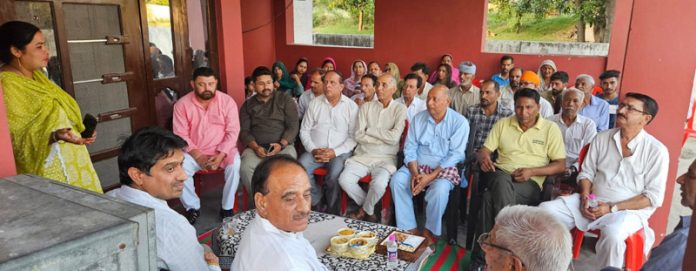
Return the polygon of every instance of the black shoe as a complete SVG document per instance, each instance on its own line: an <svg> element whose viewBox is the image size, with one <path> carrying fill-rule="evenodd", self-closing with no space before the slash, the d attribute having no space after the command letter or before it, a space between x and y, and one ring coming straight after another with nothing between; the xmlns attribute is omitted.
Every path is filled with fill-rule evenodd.
<svg viewBox="0 0 696 271"><path fill-rule="evenodd" d="M185 216L191 225L195 224L195 223L200 215L200 211L196 209L188 209L186 212Z"/></svg>
<svg viewBox="0 0 696 271"><path fill-rule="evenodd" d="M226 210L222 208L221 208L219 212L220 217L223 219L228 217L232 217L234 214L233 210Z"/></svg>

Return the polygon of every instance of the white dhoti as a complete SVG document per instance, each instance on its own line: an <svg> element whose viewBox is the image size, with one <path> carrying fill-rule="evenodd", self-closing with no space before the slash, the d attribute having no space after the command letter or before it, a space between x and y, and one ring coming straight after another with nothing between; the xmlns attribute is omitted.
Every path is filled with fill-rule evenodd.
<svg viewBox="0 0 696 271"><path fill-rule="evenodd" d="M600 230L601 234L596 245L596 251L600 267L605 267L610 266L620 268L624 267L624 258L626 247L625 240L631 235L641 229L644 229L645 238L644 243L644 256L647 256L655 240L654 234L653 230L649 227L647 220L649 217L644 210L624 210L607 214L596 220L592 221L581 215L580 208L580 198L578 193L567 196L559 197L558 199L542 203L539 207L548 211L570 230L575 227L583 231L596 230Z"/></svg>

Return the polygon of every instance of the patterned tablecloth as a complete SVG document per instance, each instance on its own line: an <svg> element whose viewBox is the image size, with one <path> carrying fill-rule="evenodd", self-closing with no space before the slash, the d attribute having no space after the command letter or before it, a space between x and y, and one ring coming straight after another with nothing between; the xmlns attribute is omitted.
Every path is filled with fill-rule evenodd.
<svg viewBox="0 0 696 271"><path fill-rule="evenodd" d="M386 256L376 253L372 254L368 259L363 260L341 257L337 257L326 253L325 250L329 245L330 238L336 234L337 230L344 227L348 227L360 231L370 231L375 232L378 236L378 240L385 238L388 234L397 228L390 226L351 219L343 217L317 212L310 212L308 229L303 233L316 250L319 260L330 270L386 270ZM215 252L219 257L222 268L229 268L236 253L237 247L241 240L241 235L248 225L256 215L255 209L235 215L233 219L235 234L229 235L217 229L214 235L213 248ZM415 270L419 266L415 263L420 263L425 257L427 253L424 253L423 257L414 263L399 260L398 267L391 270Z"/></svg>

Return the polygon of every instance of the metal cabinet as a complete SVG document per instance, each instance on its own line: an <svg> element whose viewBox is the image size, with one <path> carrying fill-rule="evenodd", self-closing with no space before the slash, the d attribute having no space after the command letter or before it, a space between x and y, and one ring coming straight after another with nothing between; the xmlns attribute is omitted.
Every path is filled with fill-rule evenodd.
<svg viewBox="0 0 696 271"><path fill-rule="evenodd" d="M0 178L0 271L13 270L156 270L155 223L154 211L148 208L39 177L28 175L21 175L10 177Z"/></svg>

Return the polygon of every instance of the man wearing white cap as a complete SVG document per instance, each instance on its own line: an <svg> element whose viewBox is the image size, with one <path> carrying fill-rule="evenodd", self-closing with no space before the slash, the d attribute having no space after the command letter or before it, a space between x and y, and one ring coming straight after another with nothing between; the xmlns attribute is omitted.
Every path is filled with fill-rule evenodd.
<svg viewBox="0 0 696 271"><path fill-rule="evenodd" d="M452 101L450 107L456 111L463 115L467 111L469 107L477 105L480 101L480 89L472 84L476 71L476 65L470 61L461 62L458 67L460 72L460 85L449 89L449 95Z"/></svg>

